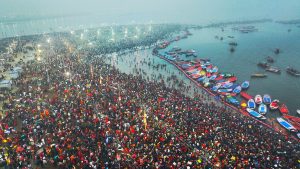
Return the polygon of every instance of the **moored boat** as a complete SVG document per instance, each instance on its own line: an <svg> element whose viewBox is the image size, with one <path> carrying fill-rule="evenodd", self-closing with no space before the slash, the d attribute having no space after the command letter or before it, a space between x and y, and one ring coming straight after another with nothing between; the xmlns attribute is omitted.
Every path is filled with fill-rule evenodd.
<svg viewBox="0 0 300 169"><path fill-rule="evenodd" d="M249 88L250 83L248 82L250 81L244 81L241 85L242 89L245 89Z"/></svg>
<svg viewBox="0 0 300 169"><path fill-rule="evenodd" d="M265 114L267 113L267 106L265 104L261 104L260 106L259 104L258 111L259 113L264 115Z"/></svg>
<svg viewBox="0 0 300 169"><path fill-rule="evenodd" d="M227 97L227 101L232 104L235 105L239 105L240 103L235 97L228 95Z"/></svg>
<svg viewBox="0 0 300 169"><path fill-rule="evenodd" d="M254 99L256 104L261 104L262 103L262 99L261 95L256 95Z"/></svg>
<svg viewBox="0 0 300 169"><path fill-rule="evenodd" d="M238 87L234 88L233 93L237 94L241 92L242 89L241 86L236 86Z"/></svg>
<svg viewBox="0 0 300 169"><path fill-rule="evenodd" d="M286 70L286 72L290 74L291 75L295 76L300 77L300 71L297 70L291 67L287 67Z"/></svg>
<svg viewBox="0 0 300 169"><path fill-rule="evenodd" d="M211 90L216 92L221 86L221 84L217 84L211 88Z"/></svg>
<svg viewBox="0 0 300 169"><path fill-rule="evenodd" d="M264 120L266 119L264 116L253 110L249 108L246 109L250 115L254 117L259 119Z"/></svg>
<svg viewBox="0 0 300 169"><path fill-rule="evenodd" d="M233 82L237 81L237 77L235 76L231 77L226 81Z"/></svg>
<svg viewBox="0 0 300 169"><path fill-rule="evenodd" d="M253 99L253 96L249 95L249 94L243 91L239 93L241 94L240 95L245 99L248 100Z"/></svg>
<svg viewBox="0 0 300 169"><path fill-rule="evenodd" d="M263 102L266 104L270 104L271 103L271 99L270 95L266 94L263 96Z"/></svg>
<svg viewBox="0 0 300 169"><path fill-rule="evenodd" d="M229 88L234 85L232 84L234 83L229 82L226 83L221 86L223 88Z"/></svg>
<svg viewBox="0 0 300 169"><path fill-rule="evenodd" d="M221 89L217 90L219 93L225 93L232 92L232 89Z"/></svg>
<svg viewBox="0 0 300 169"><path fill-rule="evenodd" d="M256 78L262 78L267 77L267 74L259 73L254 73L256 74L252 74L251 77Z"/></svg>
<svg viewBox="0 0 300 169"><path fill-rule="evenodd" d="M285 104L281 104L279 107L279 111L283 114L288 114L289 112L289 111L286 105Z"/></svg>
<svg viewBox="0 0 300 169"><path fill-rule="evenodd" d="M279 107L279 100L276 99L272 101L270 105L270 109L273 110L280 108Z"/></svg>
<svg viewBox="0 0 300 169"><path fill-rule="evenodd" d="M300 124L300 117L297 117L289 115L283 115L283 117L291 121L292 121L296 122Z"/></svg>
<svg viewBox="0 0 300 169"><path fill-rule="evenodd" d="M269 56L266 58L269 63L274 63L274 59L270 56Z"/></svg>
<svg viewBox="0 0 300 169"><path fill-rule="evenodd" d="M260 62L256 65L258 66L265 69L266 68L270 67L270 65L268 63L264 62Z"/></svg>
<svg viewBox="0 0 300 169"><path fill-rule="evenodd" d="M251 100L248 100L247 104L248 106L248 108L253 109L257 108L256 107L256 105L253 99L249 99Z"/></svg>
<svg viewBox="0 0 300 169"><path fill-rule="evenodd" d="M297 112L299 116L300 114L300 109L297 109Z"/></svg>
<svg viewBox="0 0 300 169"><path fill-rule="evenodd" d="M296 132L296 128L294 126L284 119L280 117L278 117L277 120L281 126L282 126L286 129L292 132Z"/></svg>
<svg viewBox="0 0 300 169"><path fill-rule="evenodd" d="M271 66L265 69L265 70L270 72L280 74L281 72L281 70L280 69L276 67Z"/></svg>

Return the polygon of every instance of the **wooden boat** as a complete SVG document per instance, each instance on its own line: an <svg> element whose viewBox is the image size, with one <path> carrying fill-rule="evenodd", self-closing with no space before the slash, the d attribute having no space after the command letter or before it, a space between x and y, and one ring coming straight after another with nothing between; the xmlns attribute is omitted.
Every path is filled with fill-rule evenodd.
<svg viewBox="0 0 300 169"><path fill-rule="evenodd" d="M253 96L252 96L247 93L243 91L239 93L241 94L240 95L245 99L248 101L248 100L253 99Z"/></svg>
<svg viewBox="0 0 300 169"><path fill-rule="evenodd" d="M232 73L222 73L219 75L221 75L225 78L229 78L234 76L234 74Z"/></svg>
<svg viewBox="0 0 300 169"><path fill-rule="evenodd" d="M235 105L239 105L240 103L235 97L228 95L227 97L227 101L232 104Z"/></svg>
<svg viewBox="0 0 300 169"><path fill-rule="evenodd" d="M227 82L220 87L224 88L229 88L234 84L231 82Z"/></svg>
<svg viewBox="0 0 300 169"><path fill-rule="evenodd" d="M251 100L248 100L247 104L248 106L248 108L253 109L257 108L256 107L256 105L253 99L249 99Z"/></svg>
<svg viewBox="0 0 300 169"><path fill-rule="evenodd" d="M241 86L236 86L238 87L234 88L233 93L237 94L241 92L242 89Z"/></svg>
<svg viewBox="0 0 300 169"><path fill-rule="evenodd" d="M265 69L266 68L270 67L270 65L268 63L264 62L260 62L256 65L258 66Z"/></svg>
<svg viewBox="0 0 300 169"><path fill-rule="evenodd" d="M296 122L300 124L300 118L298 117L293 116L289 115L283 115L283 117L291 121L292 121Z"/></svg>
<svg viewBox="0 0 300 169"><path fill-rule="evenodd" d="M262 99L261 95L256 95L254 99L256 104L261 104L262 103Z"/></svg>
<svg viewBox="0 0 300 169"><path fill-rule="evenodd" d="M267 74L259 73L254 73L256 74L252 74L251 77L254 78L262 78L267 77Z"/></svg>
<svg viewBox="0 0 300 169"><path fill-rule="evenodd" d="M237 81L237 77L235 76L231 77L226 81L233 82Z"/></svg>
<svg viewBox="0 0 300 169"><path fill-rule="evenodd" d="M219 93L223 93L221 92L226 93L232 92L232 89L221 89L217 90L218 92Z"/></svg>
<svg viewBox="0 0 300 169"><path fill-rule="evenodd" d="M196 80L199 82L200 82L204 81L206 77L204 76L201 77Z"/></svg>
<svg viewBox="0 0 300 169"><path fill-rule="evenodd" d="M210 89L215 92L221 87L221 84L217 84Z"/></svg>
<svg viewBox="0 0 300 169"><path fill-rule="evenodd" d="M270 109L273 110L280 108L279 107L279 100L276 99L272 101L270 105Z"/></svg>
<svg viewBox="0 0 300 169"><path fill-rule="evenodd" d="M280 74L281 72L281 70L280 69L276 67L271 66L265 69L265 70L270 72Z"/></svg>
<svg viewBox="0 0 300 169"><path fill-rule="evenodd" d="M260 106L259 104L258 111L259 113L264 115L265 114L267 113L267 106L265 104L261 104Z"/></svg>
<svg viewBox="0 0 300 169"><path fill-rule="evenodd" d="M278 117L277 120L281 126L282 126L286 129L292 132L296 132L296 128L287 121L284 119L280 117Z"/></svg>
<svg viewBox="0 0 300 169"><path fill-rule="evenodd" d="M219 75L215 80L216 81L223 79L223 76Z"/></svg>
<svg viewBox="0 0 300 169"><path fill-rule="evenodd" d="M271 57L269 56L265 59L267 59L267 62L272 63L274 63L274 59Z"/></svg>
<svg viewBox="0 0 300 169"><path fill-rule="evenodd" d="M263 103L266 104L270 104L271 103L271 99L270 95L266 94L263 96Z"/></svg>
<svg viewBox="0 0 300 169"><path fill-rule="evenodd" d="M264 120L267 118L257 112L249 108L246 109L250 115L254 117L259 119Z"/></svg>
<svg viewBox="0 0 300 169"><path fill-rule="evenodd" d="M281 104L279 107L279 111L283 114L288 114L289 112L289 111L286 105L285 104Z"/></svg>
<svg viewBox="0 0 300 169"><path fill-rule="evenodd" d="M275 48L274 52L275 54L279 54L280 53L280 49L279 48Z"/></svg>
<svg viewBox="0 0 300 169"><path fill-rule="evenodd" d="M215 80L217 76L218 75L213 74L215 75L213 75L208 79L212 80Z"/></svg>
<svg viewBox="0 0 300 169"><path fill-rule="evenodd" d="M197 79L202 76L199 74L194 74L190 76L194 79Z"/></svg>
<svg viewBox="0 0 300 169"><path fill-rule="evenodd" d="M216 67L213 67L212 72L213 73L217 73L218 71L218 67L214 66Z"/></svg>
<svg viewBox="0 0 300 169"><path fill-rule="evenodd" d="M249 88L250 83L248 82L250 81L244 81L241 85L242 89L245 89Z"/></svg>
<svg viewBox="0 0 300 169"><path fill-rule="evenodd" d="M295 76L300 77L300 71L297 70L291 67L287 67L286 70L286 72L290 74L291 75Z"/></svg>

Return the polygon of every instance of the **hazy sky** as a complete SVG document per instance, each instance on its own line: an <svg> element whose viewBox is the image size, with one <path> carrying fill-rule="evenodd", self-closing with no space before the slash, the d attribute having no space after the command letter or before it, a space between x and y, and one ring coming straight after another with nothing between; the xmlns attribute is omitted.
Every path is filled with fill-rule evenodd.
<svg viewBox="0 0 300 169"><path fill-rule="evenodd" d="M220 21L227 21L249 19L254 19L269 18L277 20L300 19L300 0L0 0L0 18L4 16L22 16L26 17L39 16L77 16L83 16L89 19L90 21L112 23L126 23L134 21L139 22L147 22L151 20L154 22L197 23L204 23Z"/></svg>

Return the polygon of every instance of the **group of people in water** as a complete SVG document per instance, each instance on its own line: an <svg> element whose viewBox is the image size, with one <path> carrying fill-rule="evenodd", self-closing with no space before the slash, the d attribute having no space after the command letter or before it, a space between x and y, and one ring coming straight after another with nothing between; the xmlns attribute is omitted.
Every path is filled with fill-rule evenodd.
<svg viewBox="0 0 300 169"><path fill-rule="evenodd" d="M0 158L0 166L8 168L83 168L87 169L106 168L300 168L300 146L298 142L282 135L262 125L256 121L229 109L225 106L217 104L202 93L194 97L186 96L183 91L168 87L164 81L150 81L142 78L141 72L136 76L119 72L113 65L106 63L103 57L92 57L86 62L82 62L77 56L64 53L60 53L65 57L56 57L46 58L47 62L31 62L23 66L24 73L15 82L19 89L17 93L8 93L9 102L6 106L6 115L0 123L0 137L1 141ZM159 68L164 69L164 65Z"/></svg>

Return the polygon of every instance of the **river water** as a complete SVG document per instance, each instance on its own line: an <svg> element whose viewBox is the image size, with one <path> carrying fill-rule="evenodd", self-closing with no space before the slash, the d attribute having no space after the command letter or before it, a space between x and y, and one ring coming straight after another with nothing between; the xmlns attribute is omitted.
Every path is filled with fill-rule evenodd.
<svg viewBox="0 0 300 169"><path fill-rule="evenodd" d="M219 71L224 72L233 72L238 78L238 84L248 79L250 82L250 88L248 89L248 93L254 96L257 94L269 94L274 99L278 99L287 105L290 111L290 114L296 114L296 109L300 109L300 78L287 74L285 70L287 66L291 66L299 70L300 70L300 28L295 25L284 25L276 23L261 23L252 25L259 29L257 32L247 33L243 33L232 30L232 26L228 26L223 29L224 31L220 28L206 28L192 31L193 35L188 38L176 42L169 46L166 50L168 50L173 47L177 46L185 50L188 49L196 49L199 58L209 58L213 64L219 67ZM266 72L256 64L261 61L266 61L266 56L272 56L275 61L272 65L281 68L281 74L275 74L270 72ZM256 79L250 77L252 74L257 72L266 73L269 77ZM228 43L233 41L239 43L234 53L229 52L230 47ZM275 48L280 48L281 53L277 55L273 53ZM216 36L225 38L222 41L216 38ZM181 57L184 59L192 59L195 57ZM235 38L230 38L227 36L232 36ZM288 29L292 29L289 33Z"/></svg>

